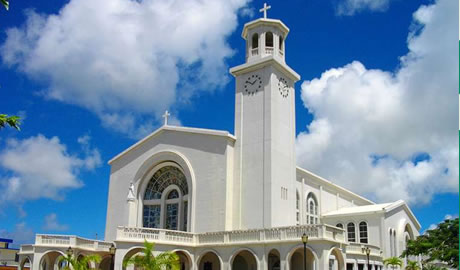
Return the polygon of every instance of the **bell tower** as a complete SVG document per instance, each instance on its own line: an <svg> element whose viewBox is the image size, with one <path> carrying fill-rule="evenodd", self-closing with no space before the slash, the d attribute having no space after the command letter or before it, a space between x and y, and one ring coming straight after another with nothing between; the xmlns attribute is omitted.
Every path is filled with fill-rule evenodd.
<svg viewBox="0 0 460 270"><path fill-rule="evenodd" d="M235 134L237 138L235 147L234 216L234 229L266 228L292 225L296 225L295 210L295 200L296 192L294 186L296 176L295 143L295 83L301 77L285 63L286 47L285 41L289 31L288 27L280 20L268 19L266 14L270 6L265 5L260 11L264 13L264 17L245 24L241 35L246 42L246 63L230 69L230 73L235 77L236 85L235 120Z"/></svg>

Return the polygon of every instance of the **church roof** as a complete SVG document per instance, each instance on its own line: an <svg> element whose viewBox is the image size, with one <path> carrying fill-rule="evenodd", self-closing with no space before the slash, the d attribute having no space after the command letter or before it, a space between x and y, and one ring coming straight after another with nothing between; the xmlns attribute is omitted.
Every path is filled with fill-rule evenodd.
<svg viewBox="0 0 460 270"><path fill-rule="evenodd" d="M323 214L324 217L338 216L347 215L366 214L375 213L380 213L387 212L387 209L393 205L399 202L404 202L402 201L396 201L398 202L391 203L375 204L362 206L358 206L342 208L338 210L336 210Z"/></svg>
<svg viewBox="0 0 460 270"><path fill-rule="evenodd" d="M376 203L372 201L353 192L330 181L303 168L297 166L296 169L302 173L308 175L310 180L314 180L318 182L323 185L338 191L342 192L342 193L352 197L352 198L360 200L362 203L366 204L370 204L374 205Z"/></svg>
<svg viewBox="0 0 460 270"><path fill-rule="evenodd" d="M135 149L141 145L148 140L166 131L182 132L189 133L214 136L220 136L225 137L233 143L236 141L236 137L227 131L210 129L196 128L176 126L165 125L160 128L156 130L142 139L125 150L108 161L108 165L120 158L127 153Z"/></svg>

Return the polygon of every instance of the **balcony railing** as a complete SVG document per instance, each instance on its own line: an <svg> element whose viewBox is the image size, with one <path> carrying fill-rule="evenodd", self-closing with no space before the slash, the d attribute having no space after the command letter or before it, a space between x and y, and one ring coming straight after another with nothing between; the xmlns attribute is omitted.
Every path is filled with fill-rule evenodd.
<svg viewBox="0 0 460 270"><path fill-rule="evenodd" d="M298 241L304 233L308 235L311 240L326 240L344 243L344 230L331 226L321 224L319 225L312 225L285 227L267 229L249 230L241 230L217 232L205 233L192 233L150 228L118 227L116 241L141 242L145 240L159 242L159 243L176 244L191 246L214 245L223 245L247 243L276 242L281 242Z"/></svg>
<svg viewBox="0 0 460 270"><path fill-rule="evenodd" d="M251 56L257 56L259 53L259 48L255 48L251 49Z"/></svg>
<svg viewBox="0 0 460 270"><path fill-rule="evenodd" d="M265 54L268 55L273 55L274 53L274 48L272 47L266 47L265 50Z"/></svg>
<svg viewBox="0 0 460 270"><path fill-rule="evenodd" d="M349 243L349 244L346 248L346 253L349 254L353 254L358 255L356 254L364 255L366 255L365 254L362 249L364 247L369 247L370 251L371 249L370 256L382 256L382 254L380 248L377 246L372 245L368 244L358 243Z"/></svg>
<svg viewBox="0 0 460 270"><path fill-rule="evenodd" d="M35 246L42 246L65 247L69 247L82 249L94 251L109 251L109 249L112 244L111 242L108 242L83 238L71 235L58 235L36 234L35 245L22 245L20 251L22 253L26 253L33 252Z"/></svg>

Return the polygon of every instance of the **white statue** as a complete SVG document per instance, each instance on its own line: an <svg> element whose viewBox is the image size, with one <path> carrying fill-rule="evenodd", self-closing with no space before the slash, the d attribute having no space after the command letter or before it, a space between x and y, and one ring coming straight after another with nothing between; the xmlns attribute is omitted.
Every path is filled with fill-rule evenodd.
<svg viewBox="0 0 460 270"><path fill-rule="evenodd" d="M132 182L130 182L130 184L127 197L127 201L135 201L135 190L134 183Z"/></svg>

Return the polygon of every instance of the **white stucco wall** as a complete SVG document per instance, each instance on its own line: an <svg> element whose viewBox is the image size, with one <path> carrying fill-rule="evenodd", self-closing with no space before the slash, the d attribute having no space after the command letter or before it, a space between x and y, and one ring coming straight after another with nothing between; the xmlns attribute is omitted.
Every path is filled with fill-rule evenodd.
<svg viewBox="0 0 460 270"><path fill-rule="evenodd" d="M192 179L188 176L190 200L192 207L191 215L189 216L190 230L196 232L214 231L225 230L226 213L228 209L226 201L228 195L227 190L233 180L232 174L233 168L233 158L228 158L232 153L233 142L226 137L165 130L112 162L109 190L106 227L106 240L114 240L117 226L128 226L127 204L126 198L130 181L135 183L137 195L136 206L141 208L139 198L143 190L138 191L143 182L150 179L143 179L146 173L159 162L170 160L183 163L181 165L185 171L189 171ZM138 210L136 226L142 227L142 211Z"/></svg>

